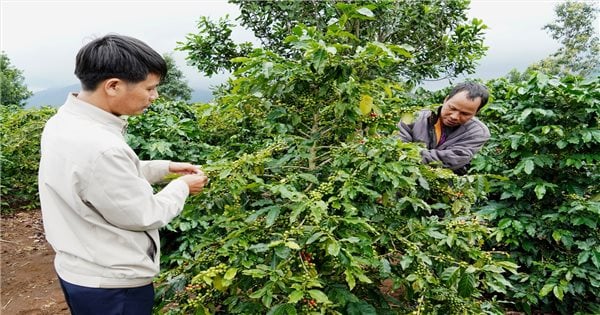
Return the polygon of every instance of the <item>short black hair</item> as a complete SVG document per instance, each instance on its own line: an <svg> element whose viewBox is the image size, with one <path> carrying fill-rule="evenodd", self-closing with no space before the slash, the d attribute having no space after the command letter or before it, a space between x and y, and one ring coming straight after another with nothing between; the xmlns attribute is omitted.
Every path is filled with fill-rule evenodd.
<svg viewBox="0 0 600 315"><path fill-rule="evenodd" d="M455 85L447 97L449 99L455 95L463 91L467 91L467 97L469 100L473 100L477 98L481 98L480 104L477 110L478 111L486 105L488 101L489 97L489 92L486 86L478 83L472 82L465 82Z"/></svg>
<svg viewBox="0 0 600 315"><path fill-rule="evenodd" d="M167 72L167 66L163 57L145 43L133 37L114 34L110 34L105 36L95 39L84 46L80 49L76 57L76 64L74 73L80 80L83 90L91 91L95 90L100 82L110 78L117 78L130 83L137 83L145 80L150 73L158 75L161 79L165 77Z"/></svg>

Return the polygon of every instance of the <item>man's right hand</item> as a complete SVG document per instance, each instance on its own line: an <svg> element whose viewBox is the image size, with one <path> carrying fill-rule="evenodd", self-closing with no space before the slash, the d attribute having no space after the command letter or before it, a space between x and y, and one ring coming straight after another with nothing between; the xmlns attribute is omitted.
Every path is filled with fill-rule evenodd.
<svg viewBox="0 0 600 315"><path fill-rule="evenodd" d="M183 180L188 186L190 194L194 195L199 193L200 192L201 192L204 187L208 182L208 177L202 173L198 174L194 174L186 175L179 177L179 179Z"/></svg>

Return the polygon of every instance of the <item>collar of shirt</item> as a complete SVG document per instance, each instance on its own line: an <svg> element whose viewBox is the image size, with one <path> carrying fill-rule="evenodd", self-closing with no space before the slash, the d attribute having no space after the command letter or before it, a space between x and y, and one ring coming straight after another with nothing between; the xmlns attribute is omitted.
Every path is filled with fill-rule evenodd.
<svg viewBox="0 0 600 315"><path fill-rule="evenodd" d="M103 110L91 104L77 98L77 93L71 93L68 97L67 102L58 110L63 110L78 115L82 115L89 119L118 130L123 135L127 126L127 121L124 119Z"/></svg>

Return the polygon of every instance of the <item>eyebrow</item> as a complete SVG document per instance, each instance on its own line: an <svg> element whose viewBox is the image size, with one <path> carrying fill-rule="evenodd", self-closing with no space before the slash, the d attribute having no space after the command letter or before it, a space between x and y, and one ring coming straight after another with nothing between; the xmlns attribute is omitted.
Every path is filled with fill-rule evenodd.
<svg viewBox="0 0 600 315"><path fill-rule="evenodd" d="M462 114L467 115L473 115L476 113L471 113L463 111L458 111ZM456 110L456 106L452 105L454 104L450 104L448 105L452 108L450 109Z"/></svg>

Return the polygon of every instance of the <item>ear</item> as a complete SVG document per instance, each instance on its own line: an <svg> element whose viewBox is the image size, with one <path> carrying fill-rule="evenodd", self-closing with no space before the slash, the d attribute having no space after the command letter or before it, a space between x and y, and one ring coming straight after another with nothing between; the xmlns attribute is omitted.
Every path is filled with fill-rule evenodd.
<svg viewBox="0 0 600 315"><path fill-rule="evenodd" d="M110 96L117 96L122 88L122 84L123 82L119 79L115 78L112 78L105 80L102 86L103 86L105 93Z"/></svg>

